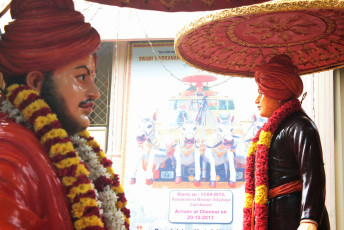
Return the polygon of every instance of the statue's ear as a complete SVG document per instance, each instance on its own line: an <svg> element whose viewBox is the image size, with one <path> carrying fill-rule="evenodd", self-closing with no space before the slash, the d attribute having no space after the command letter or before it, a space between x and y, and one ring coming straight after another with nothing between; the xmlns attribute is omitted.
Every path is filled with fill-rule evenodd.
<svg viewBox="0 0 344 230"><path fill-rule="evenodd" d="M32 71L27 74L26 81L27 85L34 90L38 92L40 92L43 85L44 80L44 76L42 72L38 71Z"/></svg>

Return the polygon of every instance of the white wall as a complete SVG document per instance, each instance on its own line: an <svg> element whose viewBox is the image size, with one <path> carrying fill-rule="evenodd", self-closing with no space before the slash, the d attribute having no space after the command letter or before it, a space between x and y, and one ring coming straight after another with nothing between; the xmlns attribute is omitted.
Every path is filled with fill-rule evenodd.
<svg viewBox="0 0 344 230"><path fill-rule="evenodd" d="M343 124L344 118L344 107L342 101L344 101L344 69L334 71L334 91L335 99L334 97L335 109L335 141L334 139L335 145L335 172L336 192L335 196L336 206L336 225L337 229L344 229L344 195L343 197L344 191L344 167L343 169L344 162L344 158L343 154L344 150L344 122Z"/></svg>
<svg viewBox="0 0 344 230"><path fill-rule="evenodd" d="M302 104L302 107L315 123L319 131L322 146L324 163L326 176L326 206L329 214L331 229L336 229L336 200L334 199L335 195L335 162L334 158L335 154L334 143L334 95L333 91L334 87L333 82L333 70L301 76L304 84L304 92L308 93Z"/></svg>
<svg viewBox="0 0 344 230"><path fill-rule="evenodd" d="M95 138L95 139L98 143L99 144L101 149L105 152L106 152L107 134L106 130L107 131L106 127L90 127L86 130L88 130L91 136Z"/></svg>

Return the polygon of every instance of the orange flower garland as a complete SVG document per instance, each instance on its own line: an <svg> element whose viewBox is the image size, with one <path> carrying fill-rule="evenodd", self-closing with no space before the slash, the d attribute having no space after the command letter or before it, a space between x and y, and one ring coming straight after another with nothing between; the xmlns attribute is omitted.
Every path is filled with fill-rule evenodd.
<svg viewBox="0 0 344 230"><path fill-rule="evenodd" d="M253 139L248 151L246 162L245 177L246 182L245 185L245 199L243 227L244 230L252 230L250 229L264 230L268 229L268 154L272 138L277 128L284 119L292 113L301 109L301 103L296 99L292 99L284 104L278 109L274 113L257 133Z"/></svg>
<svg viewBox="0 0 344 230"><path fill-rule="evenodd" d="M7 90L7 99L20 111L22 116L30 123L36 135L39 139L42 145L48 149L48 154L51 161L57 169L57 173L61 181L65 188L66 195L71 205L70 213L74 224L74 228L78 230L86 229L90 230L111 229L118 229L110 223L120 221L120 229L129 229L129 223L130 211L126 207L126 200L123 189L120 184L117 176L113 171L111 161L107 159L104 153L86 130L79 133L80 138L84 138L87 144L91 149L90 153L95 153L99 162L95 165L87 164L81 160L77 151L75 151L73 144L67 133L62 127L57 117L36 91L27 86L19 85L11 85ZM114 199L109 200L115 202L115 207L121 212L120 216L111 217L103 216L103 207L105 207L107 202L98 197L98 196L107 185L115 195ZM99 168L104 168L110 176L95 174L98 177L90 179L90 173L94 167ZM15 118L16 122L21 119ZM99 204L98 200L102 201Z"/></svg>

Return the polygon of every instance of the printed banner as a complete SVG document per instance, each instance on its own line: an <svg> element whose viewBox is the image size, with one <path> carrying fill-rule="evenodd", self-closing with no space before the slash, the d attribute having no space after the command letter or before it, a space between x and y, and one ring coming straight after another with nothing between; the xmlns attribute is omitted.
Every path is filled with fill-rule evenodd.
<svg viewBox="0 0 344 230"><path fill-rule="evenodd" d="M232 221L233 197L231 191L225 190L221 191L213 190L175 190L170 193L169 214L169 222L174 223L231 223Z"/></svg>
<svg viewBox="0 0 344 230"><path fill-rule="evenodd" d="M257 107L254 102L258 94L257 87L253 79L243 78L236 78L208 73L189 66L180 60L175 54L172 41L147 43L141 42L130 43L128 49L128 65L127 76L129 88L129 95L125 151L125 187L128 205L131 210L131 229L207 230L226 230L242 228L242 211L244 203L244 177L246 154L251 139L265 120L257 116Z"/></svg>

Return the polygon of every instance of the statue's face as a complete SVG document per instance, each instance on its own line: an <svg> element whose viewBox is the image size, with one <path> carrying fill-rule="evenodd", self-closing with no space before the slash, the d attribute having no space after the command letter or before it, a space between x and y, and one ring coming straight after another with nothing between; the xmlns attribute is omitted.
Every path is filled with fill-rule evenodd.
<svg viewBox="0 0 344 230"><path fill-rule="evenodd" d="M260 111L260 116L268 118L284 103L282 101L273 99L268 97L264 95L259 92L259 94L255 101L256 105L257 103L258 108Z"/></svg>
<svg viewBox="0 0 344 230"><path fill-rule="evenodd" d="M94 102L95 99L99 98L99 92L94 82L95 76L95 63L93 55L91 55L79 59L67 65L55 70L49 84L45 84L46 90L49 98L44 97L51 108L57 115L64 129L66 129L69 134L72 134L87 128L90 124L89 116L93 110Z"/></svg>

